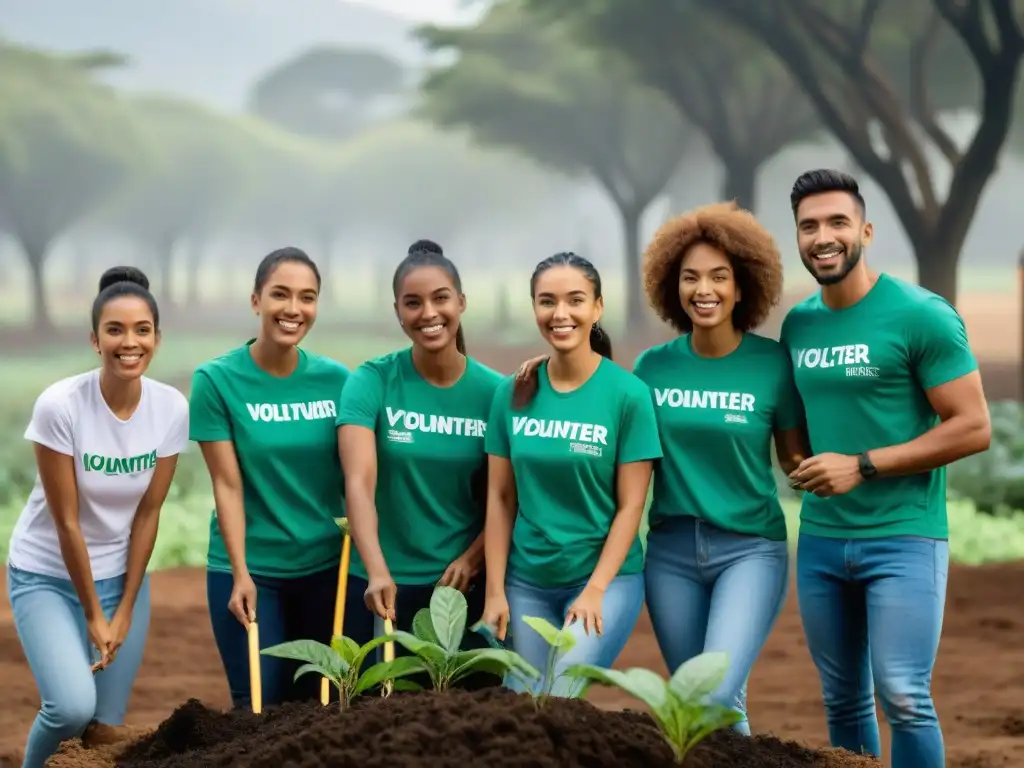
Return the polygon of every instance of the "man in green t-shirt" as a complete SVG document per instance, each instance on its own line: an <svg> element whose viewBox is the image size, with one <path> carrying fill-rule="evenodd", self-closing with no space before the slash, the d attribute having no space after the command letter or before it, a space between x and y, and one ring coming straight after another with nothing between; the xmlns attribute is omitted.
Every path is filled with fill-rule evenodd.
<svg viewBox="0 0 1024 768"><path fill-rule="evenodd" d="M791 194L801 260L822 288L788 312L780 338L789 350L796 382L805 410L812 454L789 476L794 487L803 491L797 573L800 609L810 652L819 671L832 745L879 756L881 751L873 690L875 686L892 730L892 768L942 768L945 764L943 737L929 688L942 625L948 567L948 536L945 465L988 448L990 436L989 415L979 373L961 317L946 300L916 285L870 270L862 255L873 237L857 182L846 173L818 169L799 176Z"/></svg>

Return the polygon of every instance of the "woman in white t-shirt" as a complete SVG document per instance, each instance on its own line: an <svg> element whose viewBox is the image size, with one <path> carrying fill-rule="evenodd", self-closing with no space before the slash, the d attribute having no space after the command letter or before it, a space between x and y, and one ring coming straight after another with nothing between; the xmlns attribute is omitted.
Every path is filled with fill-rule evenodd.
<svg viewBox="0 0 1024 768"><path fill-rule="evenodd" d="M43 703L29 734L22 768L41 768L63 740L84 734L91 726L121 726L148 632L150 605L146 570L155 542L159 514L174 474L178 455L188 444L188 405L185 396L176 389L143 376L159 343L159 312L144 274L135 268L121 267L106 271L92 309L92 343L101 360L100 368L55 382L38 397L24 438L33 442L39 474L11 537L8 564L8 592L17 631Z"/></svg>

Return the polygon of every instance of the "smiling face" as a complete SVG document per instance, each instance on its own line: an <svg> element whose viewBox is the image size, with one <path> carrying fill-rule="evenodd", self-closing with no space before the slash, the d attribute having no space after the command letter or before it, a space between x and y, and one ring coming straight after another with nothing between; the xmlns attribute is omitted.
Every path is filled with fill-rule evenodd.
<svg viewBox="0 0 1024 768"><path fill-rule="evenodd" d="M872 225L863 220L863 212L857 200L847 192L833 191L810 196L801 201L796 211L798 246L803 264L821 286L839 283L861 263L864 248L871 243Z"/></svg>
<svg viewBox="0 0 1024 768"><path fill-rule="evenodd" d="M451 276L444 268L436 266L424 266L411 269L401 280L396 293L395 310L403 329L412 342L426 350L436 352L456 342L456 336L466 304L465 296L458 291Z"/></svg>
<svg viewBox="0 0 1024 768"><path fill-rule="evenodd" d="M679 286L679 301L695 328L713 328L725 322L730 322L736 304L741 298L731 260L719 247L704 242L698 242L691 246L684 255L681 263Z"/></svg>
<svg viewBox="0 0 1024 768"><path fill-rule="evenodd" d="M316 275L310 267L300 262L281 261L269 276L259 293L253 293L251 299L253 308L261 318L261 334L268 340L282 346L295 346L301 341L316 321L319 291Z"/></svg>
<svg viewBox="0 0 1024 768"><path fill-rule="evenodd" d="M581 270L571 266L556 266L548 269L538 275L534 287L534 308L536 321L541 334L555 350L564 353L570 352L583 345L589 346L591 329L599 320L603 311L603 299L595 296L594 285Z"/></svg>
<svg viewBox="0 0 1024 768"><path fill-rule="evenodd" d="M115 298L106 303L101 312L97 329L91 339L95 351L99 353L104 369L118 378L127 380L140 378L145 372L159 343L159 333L156 329L152 311L148 303L140 297L128 295Z"/></svg>

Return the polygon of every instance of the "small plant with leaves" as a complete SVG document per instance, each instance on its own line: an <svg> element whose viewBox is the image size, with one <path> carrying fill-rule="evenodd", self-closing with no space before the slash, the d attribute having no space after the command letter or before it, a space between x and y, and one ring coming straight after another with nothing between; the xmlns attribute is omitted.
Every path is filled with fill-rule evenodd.
<svg viewBox="0 0 1024 768"><path fill-rule="evenodd" d="M522 616L523 622L541 636L549 646L549 650L543 677L543 684L539 689L529 688L538 706L542 706L552 694L556 680L568 677L565 673L556 676L555 671L558 661L566 655L576 644L576 638L568 627L558 628L542 617ZM570 687L569 696L578 695L586 686L586 681L581 678L570 678L574 682Z"/></svg>
<svg viewBox="0 0 1024 768"><path fill-rule="evenodd" d="M365 661L376 648L389 640L388 636L379 636L362 646L346 636L335 636L329 646L314 640L302 640L290 641L263 649L260 654L303 662L302 666L295 672L295 680L306 674L314 673L326 678L339 692L339 700L342 708L347 708L356 697L378 686L397 691L409 691L422 690L420 685L404 679L420 671L423 667L416 658L400 657L390 661L379 662L362 671Z"/></svg>
<svg viewBox="0 0 1024 768"><path fill-rule="evenodd" d="M462 650L461 645L465 634L468 605L462 591L446 586L437 586L432 594L429 607L422 609L413 617L412 632L396 631L386 637L401 645L412 654L422 670L427 673L435 690L446 690L460 680L473 673L488 673L500 676L510 673L525 678L536 678L540 673L513 651L496 647Z"/></svg>
<svg viewBox="0 0 1024 768"><path fill-rule="evenodd" d="M589 665L572 665L564 674L595 683L616 687L647 704L663 736L673 751L675 763L681 765L693 747L714 731L731 726L742 719L741 714L732 709L708 701L708 697L721 683L728 669L728 654L721 652L708 652L688 660L667 680L647 669L633 668L622 671L605 669Z"/></svg>

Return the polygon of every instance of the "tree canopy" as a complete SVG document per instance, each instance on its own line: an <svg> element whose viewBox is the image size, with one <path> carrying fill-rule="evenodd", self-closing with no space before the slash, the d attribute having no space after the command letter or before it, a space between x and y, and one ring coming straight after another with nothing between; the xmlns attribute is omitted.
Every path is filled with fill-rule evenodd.
<svg viewBox="0 0 1024 768"><path fill-rule="evenodd" d="M432 49L454 51L459 55L455 63L431 73L424 83L424 113L442 127L465 126L484 144L511 148L568 173L588 176L600 184L621 214L626 245L627 319L632 326L643 321L643 308L639 283L640 219L647 206L665 189L693 133L688 123L661 94L636 82L624 61L613 53L577 44L563 24L538 18L515 0L494 5L477 26L457 29L423 28L420 33Z"/></svg>
<svg viewBox="0 0 1024 768"><path fill-rule="evenodd" d="M956 272L960 252L986 186L994 171L1010 130L1024 42L1020 7L1011 0L976 0L966 3L947 0L862 0L842 3L826 0L778 0L753 4L743 0L695 0L700 6L759 38L783 63L811 100L824 124L858 164L885 191L915 250L921 284L953 302L956 298ZM952 35L956 37L961 62L965 56L973 65L979 87L974 97L980 123L966 147L959 147L942 125L937 100L957 104L968 84L949 70L957 55L935 59L931 53ZM905 63L907 99L901 98L899 78L885 74L877 46L890 46L890 58L901 57ZM932 158L936 155L945 162L950 183L939 186ZM936 83L929 75L930 64L943 68L955 80Z"/></svg>

